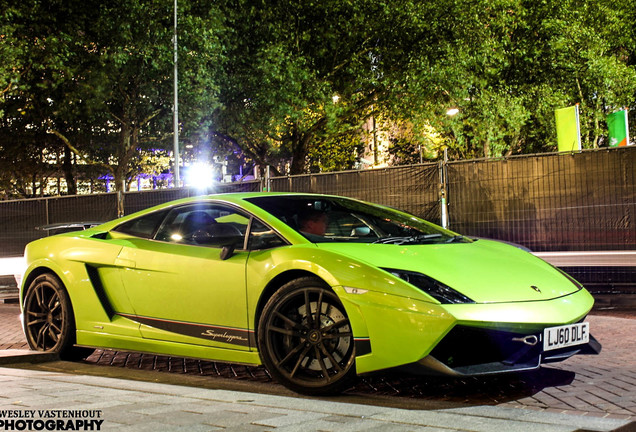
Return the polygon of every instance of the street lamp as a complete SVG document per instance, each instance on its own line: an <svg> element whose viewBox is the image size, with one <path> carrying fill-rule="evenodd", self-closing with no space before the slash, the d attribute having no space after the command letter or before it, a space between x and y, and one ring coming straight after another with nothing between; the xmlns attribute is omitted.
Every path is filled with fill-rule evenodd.
<svg viewBox="0 0 636 432"><path fill-rule="evenodd" d="M177 40L177 0L174 0L174 34L173 38L174 56L174 94L173 117L173 134L174 156L174 187L180 187L180 177L179 166L180 162L179 153L179 137L178 100L178 58L177 49L178 45Z"/></svg>
<svg viewBox="0 0 636 432"><path fill-rule="evenodd" d="M448 216L447 187L446 168L448 161L447 145L443 149L444 151L443 162L440 163L440 180L441 216L441 223L443 228L448 228L449 223ZM446 114L451 117L456 116L459 112L459 108L451 108L447 110Z"/></svg>

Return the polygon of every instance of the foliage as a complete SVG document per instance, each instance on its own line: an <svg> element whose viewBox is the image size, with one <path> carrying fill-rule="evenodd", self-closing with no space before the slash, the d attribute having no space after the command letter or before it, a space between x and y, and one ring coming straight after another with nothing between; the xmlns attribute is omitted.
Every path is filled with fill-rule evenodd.
<svg viewBox="0 0 636 432"><path fill-rule="evenodd" d="M367 117L393 103L401 94L400 84L408 74L413 56L420 55L422 44L418 36L424 29L424 9L419 2L402 1L390 2L363 0L331 0L320 2L221 1L227 28L225 63L219 71L218 82L222 83L220 97L223 105L212 124L221 135L229 137L259 163L283 166L279 161L289 162L290 173L299 173L323 163L325 155L318 150L321 145L343 146L341 137L359 129ZM354 138L344 153L353 153L359 143Z"/></svg>
<svg viewBox="0 0 636 432"><path fill-rule="evenodd" d="M124 190L125 179L131 177L142 156L140 150L171 147L172 139L173 57L173 3L160 4L151 0L110 3L91 1L54 1L28 0L15 7L12 41L28 47L15 55L20 59L19 81L4 96L4 107L17 107L19 111L5 112L9 123L27 112L32 121L28 127L57 137L57 146L70 149L85 162L101 165L103 170L114 174L117 190ZM207 109L214 106L214 87L208 78L207 70L218 52L214 29L213 10L201 2L192 1L182 4L182 37L180 47L183 72L180 81L185 108L180 113L186 141ZM3 71L5 80L14 78Z"/></svg>
<svg viewBox="0 0 636 432"><path fill-rule="evenodd" d="M387 135L390 143L388 150L392 158L391 163L395 165L402 165L422 163L438 158L443 152L445 141L441 135L425 120L412 119L399 121L393 120L386 120L385 123L391 126L384 131Z"/></svg>
<svg viewBox="0 0 636 432"><path fill-rule="evenodd" d="M31 190L33 194L41 194L43 190L38 191L38 186L56 171L56 166L50 164L41 145L42 141L47 141L49 137L39 131L25 128L26 119L20 118L8 124L3 119L0 131L0 139L2 143L0 147L0 189L4 198L17 198L29 195L28 191Z"/></svg>
<svg viewBox="0 0 636 432"><path fill-rule="evenodd" d="M359 132L352 131L341 135L330 137L311 146L308 153L308 163L310 172L318 172L341 171L353 169L355 165L363 144Z"/></svg>
<svg viewBox="0 0 636 432"><path fill-rule="evenodd" d="M512 152L532 152L556 149L554 109L581 103L582 136L585 147L597 147L604 129L604 117L612 110L633 101L636 88L636 71L625 55L629 51L623 34L630 26L627 11L629 1L615 0L612 5L594 0L575 2L535 2L515 0L501 0L470 7L466 1L456 0L450 7L449 18L437 24L454 32L450 45L445 48L445 56L449 61L438 65L439 71L453 77L455 84L448 88L449 101L458 107L461 113L445 128L457 148L456 156L498 156ZM463 25L454 27L449 20Z"/></svg>
<svg viewBox="0 0 636 432"><path fill-rule="evenodd" d="M631 137L636 135L636 11L630 0L542 0L455 0L422 2L413 0L327 0L321 1L221 0L211 3L200 0L179 0L179 91L180 139L185 158L228 161L229 166L271 165L278 174L349 169L359 161L364 135L361 127L370 117L390 143L391 163L411 163L440 156L444 147L451 158L496 157L513 154L556 150L554 109L579 103L584 147L607 146L605 118L611 111L630 106ZM66 0L12 0L0 12L0 156L2 187L11 197L27 194L39 180L62 172L72 194L80 162L115 177L117 188L123 190L126 181L146 169L154 150L169 152L172 147L173 57L173 3L150 0L124 0L117 2ZM448 108L458 108L458 115L447 116Z"/></svg>

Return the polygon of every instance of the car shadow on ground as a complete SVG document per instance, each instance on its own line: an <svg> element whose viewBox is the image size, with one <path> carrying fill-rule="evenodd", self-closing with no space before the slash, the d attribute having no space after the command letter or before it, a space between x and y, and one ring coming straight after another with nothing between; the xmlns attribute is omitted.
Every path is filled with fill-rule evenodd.
<svg viewBox="0 0 636 432"><path fill-rule="evenodd" d="M355 386L345 391L344 395L356 398L372 396L376 399L392 399L397 403L417 406L419 401L466 405L495 405L530 397L549 387L567 386L574 381L575 373L570 371L547 367L531 371L472 377L441 377L417 376L395 371L386 371L359 378ZM272 389L279 387L273 393L285 393L284 388L275 382L263 366L247 366L200 360L98 349L83 362L90 364L135 370L143 370L203 377L220 378L244 383L265 384Z"/></svg>
<svg viewBox="0 0 636 432"><path fill-rule="evenodd" d="M549 387L556 387L567 386L573 382L576 374L574 372L546 367L542 367L536 370L523 372L469 377L439 377L419 376L390 372L382 373L369 377L363 377L353 389L348 390L349 393L371 393L397 397L423 399L431 398L467 404L489 404L494 405L530 397Z"/></svg>

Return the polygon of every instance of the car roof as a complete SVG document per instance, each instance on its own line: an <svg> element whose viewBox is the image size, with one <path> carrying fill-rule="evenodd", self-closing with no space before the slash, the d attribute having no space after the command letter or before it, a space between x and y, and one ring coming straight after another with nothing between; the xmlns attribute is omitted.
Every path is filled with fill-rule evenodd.
<svg viewBox="0 0 636 432"><path fill-rule="evenodd" d="M284 192L234 192L232 193L224 193L204 195L190 197L169 201L125 216L121 218L109 221L97 227L102 230L109 230L122 223L140 216L156 211L197 202L213 201L224 202L237 205L259 214L262 210L247 201L249 198L264 197L289 196L308 197L336 197L338 196L312 193Z"/></svg>

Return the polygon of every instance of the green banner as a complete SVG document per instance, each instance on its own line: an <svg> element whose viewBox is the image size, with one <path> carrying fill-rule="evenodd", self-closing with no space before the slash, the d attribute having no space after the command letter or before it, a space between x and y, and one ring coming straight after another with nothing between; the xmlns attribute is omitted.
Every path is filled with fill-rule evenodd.
<svg viewBox="0 0 636 432"><path fill-rule="evenodd" d="M609 131L609 146L612 147L625 146L629 144L628 122L627 109L625 109L611 114L607 116L607 123Z"/></svg>
<svg viewBox="0 0 636 432"><path fill-rule="evenodd" d="M571 107L555 110L558 147L558 152L581 150L579 122L578 104Z"/></svg>

